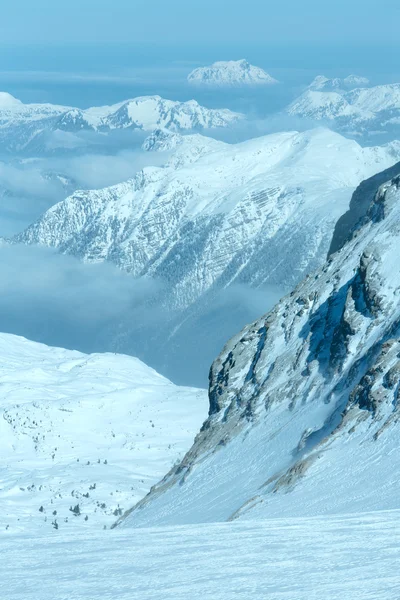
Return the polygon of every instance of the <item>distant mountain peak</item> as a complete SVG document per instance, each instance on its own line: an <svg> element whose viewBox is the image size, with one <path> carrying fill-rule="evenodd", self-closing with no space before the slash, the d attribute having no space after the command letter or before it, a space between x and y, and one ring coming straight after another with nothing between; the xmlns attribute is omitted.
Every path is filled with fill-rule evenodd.
<svg viewBox="0 0 400 600"><path fill-rule="evenodd" d="M218 61L209 66L201 67L194 70L188 75L188 84L202 86L229 87L252 85L272 85L279 82L272 77L265 71L259 67L253 66L246 59L242 59L237 61Z"/></svg>
<svg viewBox="0 0 400 600"><path fill-rule="evenodd" d="M322 75L316 76L308 88L312 90L323 91L349 91L355 88L368 86L370 82L367 78L351 74L344 78L328 78Z"/></svg>
<svg viewBox="0 0 400 600"><path fill-rule="evenodd" d="M18 107L16 106L22 105L22 102L10 94L6 92L0 92L0 110L8 109Z"/></svg>

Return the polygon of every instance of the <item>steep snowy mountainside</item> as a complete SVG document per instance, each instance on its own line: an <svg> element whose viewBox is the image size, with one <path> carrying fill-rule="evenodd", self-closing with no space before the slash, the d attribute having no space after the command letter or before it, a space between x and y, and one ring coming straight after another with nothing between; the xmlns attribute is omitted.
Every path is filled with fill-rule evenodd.
<svg viewBox="0 0 400 600"><path fill-rule="evenodd" d="M373 135L378 133L389 132L398 133L398 127L400 123L400 84L389 84L366 88L361 87L347 91L332 86L326 87L316 85L309 88L298 98L292 102L286 110L289 115L333 122L338 130L359 135L368 134Z"/></svg>
<svg viewBox="0 0 400 600"><path fill-rule="evenodd" d="M309 86L309 89L321 91L333 91L337 90L342 91L347 91L356 88L364 87L368 86L370 82L367 78L355 75L350 75L344 78L328 78L324 76L317 76L312 82Z"/></svg>
<svg viewBox="0 0 400 600"><path fill-rule="evenodd" d="M137 359L123 355L105 354L86 355L78 352L44 346L13 335L0 334L0 451L0 496L1 502L0 529L39 531L57 525L60 530L81 527L101 528L112 523L122 510L145 495L151 487L187 450L207 413L206 391L176 386Z"/></svg>
<svg viewBox="0 0 400 600"><path fill-rule="evenodd" d="M379 189L361 226L355 229L345 245L316 273L309 276L268 314L248 326L228 343L211 368L209 393L210 407L209 417L188 454L141 503L120 522L125 526L165 525L266 517L344 513L397 508L400 489L400 456L398 451L400 362L400 272L398 268L400 237L400 174Z"/></svg>
<svg viewBox="0 0 400 600"><path fill-rule="evenodd" d="M210 66L195 68L188 76L188 81L190 85L201 86L226 87L252 85L273 85L279 82L261 68L251 65L246 59L236 61L219 61L214 63Z"/></svg>
<svg viewBox="0 0 400 600"><path fill-rule="evenodd" d="M90 132L109 133L115 130L134 129L149 131L159 128L168 129L172 131L198 130L229 127L242 119L243 115L224 109L208 109L198 104L195 100L180 102L163 99L159 96L144 96L125 101L112 106L96 107L85 109L58 106L49 104L24 104L6 93L0 96L0 139L4 150L16 152L50 146L49 135L62 132L70 135L84 131Z"/></svg>

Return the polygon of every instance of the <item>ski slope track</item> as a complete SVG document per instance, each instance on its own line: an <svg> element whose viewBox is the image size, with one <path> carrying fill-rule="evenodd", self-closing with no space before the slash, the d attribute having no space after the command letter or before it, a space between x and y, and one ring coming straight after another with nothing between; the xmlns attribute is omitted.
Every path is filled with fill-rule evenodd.
<svg viewBox="0 0 400 600"><path fill-rule="evenodd" d="M123 508L145 495L153 484L187 451L207 413L207 396L205 391L176 386L137 359L126 356L110 354L87 355L72 351L44 346L13 335L0 334L0 531L4 534L73 531L83 528L98 529L111 525Z"/></svg>
<svg viewBox="0 0 400 600"><path fill-rule="evenodd" d="M398 397L400 381L400 272L398 266L400 239L400 164L398 175L379 188L367 212L341 249L322 267L303 281L268 314L248 326L228 343L211 368L209 394L210 406L209 417L188 454L145 499L119 521L121 528L234 520L350 513L398 508L400 489L400 455L398 451L400 408Z"/></svg>

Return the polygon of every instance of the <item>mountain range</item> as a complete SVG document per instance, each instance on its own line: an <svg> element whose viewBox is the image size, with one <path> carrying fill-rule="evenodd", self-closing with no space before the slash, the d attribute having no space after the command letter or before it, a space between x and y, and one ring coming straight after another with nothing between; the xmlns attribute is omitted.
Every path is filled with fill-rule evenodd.
<svg viewBox="0 0 400 600"><path fill-rule="evenodd" d="M348 91L356 88L367 87L370 83L368 79L364 77L355 75L350 75L344 78L328 78L324 76L317 76L309 86L309 89L320 91Z"/></svg>
<svg viewBox="0 0 400 600"><path fill-rule="evenodd" d="M199 343L189 350L187 344L193 344L195 333L208 337L207 354L196 361L198 371L196 377L204 376L212 356L235 330L234 322L244 324L261 310L260 303L248 310L245 289L253 288L266 291L262 306L266 309L308 273L319 266L327 253L335 224L348 207L352 193L361 180L395 163L400 154L398 142L382 147L361 148L357 143L323 128L301 133L289 132L270 135L239 144L228 144L198 135L183 136L162 131L154 132L143 145L148 152L170 151L169 158L164 167L146 167L127 182L103 190L79 191L51 208L37 221L13 239L14 243L45 245L89 262L110 261L136 277L151 277L162 284L161 290L149 303L163 314L160 320L154 317L143 330L144 316L134 319L128 314L119 331L112 333L116 350L137 355L171 377L182 377L181 360L193 351L199 353ZM221 315L219 325L215 327L216 310ZM243 316L229 320L238 310ZM231 303L237 304L232 313ZM199 385L205 379L196 379Z"/></svg>
<svg viewBox="0 0 400 600"><path fill-rule="evenodd" d="M35 343L14 335L0 334L0 493L1 505L0 530L41 532L54 529L68 530L85 527L96 529L111 525L117 516L134 501L143 497L158 480L189 448L207 413L206 391L178 387L135 358L113 354L84 354Z"/></svg>
<svg viewBox="0 0 400 600"><path fill-rule="evenodd" d="M178 102L164 99L159 96L144 96L121 102L111 106L95 107L84 109L46 104L25 104L4 91L0 96L0 141L2 145L2 151L21 152L56 149L58 146L74 148L79 147L79 140L74 139L74 134L85 132L109 133L118 130L134 130L151 131L159 127L174 131L199 130L228 127L242 119L243 115L224 109L209 109L199 105L197 101Z"/></svg>

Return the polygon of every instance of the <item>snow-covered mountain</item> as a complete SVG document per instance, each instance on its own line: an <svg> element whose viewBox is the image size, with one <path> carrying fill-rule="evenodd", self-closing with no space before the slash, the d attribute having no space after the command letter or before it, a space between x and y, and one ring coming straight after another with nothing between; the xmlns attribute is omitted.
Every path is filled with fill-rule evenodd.
<svg viewBox="0 0 400 600"><path fill-rule="evenodd" d="M357 143L323 128L303 133L289 132L275 134L232 145L201 136L172 136L159 132L149 138L144 147L155 151L175 147L175 151L165 167L146 167L131 180L106 189L78 192L54 206L17 238L18 242L50 246L88 261L110 260L134 275L163 276L176 287L174 305L185 308L220 278L238 279L246 271L246 280L275 283L282 282L289 286L316 264L329 246L330 234L338 217L347 209L353 190L361 180L396 162L400 153L399 143L382 147L362 148ZM285 267L278 275L273 273L282 261L282 247L277 257L271 250L277 246L276 236L295 237L295 231L300 235L285 248ZM261 263L253 259L260 251L263 256ZM269 254L268 266L264 259Z"/></svg>
<svg viewBox="0 0 400 600"><path fill-rule="evenodd" d="M14 240L19 243L45 245L88 261L110 261L135 276L155 278L163 283L162 293L153 302L167 312L161 323L154 323L155 332L139 337L131 318L122 328L116 342L118 350L138 355L147 362L157 360L151 364L171 376L168 366L175 354L164 346L171 343L171 334L185 356L188 339L185 328L197 320L201 331L206 331L204 309L214 311L219 304L215 297L227 288L280 286L281 292L292 288L305 274L319 266L324 261L336 221L347 209L353 191L361 180L397 162L400 152L398 144L372 148L362 148L356 143L326 129L319 129L303 133L291 132L275 134L235 145L226 144L201 136L171 136L169 145L165 132L152 135L146 147L157 151L159 137L160 148L176 146L168 164L162 168L146 168L125 183L102 190L80 191L53 207ZM235 329L226 332L221 325L211 328L220 334L210 352L216 352ZM208 355L200 366L205 372L212 356ZM258 313L251 313L240 324L252 319ZM160 336L156 343L152 335Z"/></svg>
<svg viewBox="0 0 400 600"><path fill-rule="evenodd" d="M397 508L400 490L399 411L398 393L400 381L400 272L398 266L400 238L400 179L399 175L379 188L367 212L339 251L319 270L307 278L269 313L243 330L228 343L211 368L209 393L210 407L209 417L182 463L171 471L148 497L122 519L123 526L163 525L271 517L306 516L328 513L348 513Z"/></svg>
<svg viewBox="0 0 400 600"><path fill-rule="evenodd" d="M85 355L77 352L48 347L12 335L0 334L0 496L1 502L0 529L39 531L56 527L62 529L86 525L96 529L111 524L122 510L149 491L150 487L186 452L206 415L207 400L205 391L178 387L135 358L111 354Z"/></svg>
<svg viewBox="0 0 400 600"><path fill-rule="evenodd" d="M367 87L370 83L367 78L355 75L350 75L344 78L328 78L321 75L316 77L309 86L309 89L320 91L348 91L356 88Z"/></svg>
<svg viewBox="0 0 400 600"><path fill-rule="evenodd" d="M356 135L375 135L379 133L389 133L398 134L400 122L400 84L387 84L368 88L362 87L349 91L345 91L331 87L312 86L287 107L287 114L294 116L317 120L322 120L330 122L339 130Z"/></svg>
<svg viewBox="0 0 400 600"><path fill-rule="evenodd" d="M219 61L214 63L210 66L195 68L187 77L189 84L197 86L228 87L242 86L267 85L278 84L277 80L270 76L267 72L260 68L252 65L247 60L244 59L236 61Z"/></svg>
<svg viewBox="0 0 400 600"><path fill-rule="evenodd" d="M106 133L122 129L136 129L146 131L151 131L157 128L163 128L175 131L211 129L231 126L244 116L225 109L209 109L199 105L196 101L178 102L164 99L159 96L144 96L125 101L111 106L95 107L83 109L44 104L25 104L3 92L0 96L0 140L2 144L2 150L21 151L30 148L50 147L56 143L54 136L64 134L62 144L74 146L73 135L82 131ZM55 134L49 141L49 134Z"/></svg>

